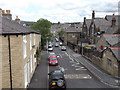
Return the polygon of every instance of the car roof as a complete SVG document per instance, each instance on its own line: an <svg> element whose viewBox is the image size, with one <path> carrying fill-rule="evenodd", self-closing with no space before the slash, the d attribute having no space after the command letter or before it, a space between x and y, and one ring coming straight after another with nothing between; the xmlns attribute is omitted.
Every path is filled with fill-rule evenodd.
<svg viewBox="0 0 120 90"><path fill-rule="evenodd" d="M63 74L61 70L56 70L52 72L54 73L52 74Z"/></svg>
<svg viewBox="0 0 120 90"><path fill-rule="evenodd" d="M50 52L49 54L56 54L54 52Z"/></svg>
<svg viewBox="0 0 120 90"><path fill-rule="evenodd" d="M57 79L64 78L64 76L63 72L59 70L56 70L52 72L51 77L53 79Z"/></svg>
<svg viewBox="0 0 120 90"><path fill-rule="evenodd" d="M62 46L62 48L66 48L66 46Z"/></svg>
<svg viewBox="0 0 120 90"><path fill-rule="evenodd" d="M56 54L54 53L49 53L49 56L56 56Z"/></svg>

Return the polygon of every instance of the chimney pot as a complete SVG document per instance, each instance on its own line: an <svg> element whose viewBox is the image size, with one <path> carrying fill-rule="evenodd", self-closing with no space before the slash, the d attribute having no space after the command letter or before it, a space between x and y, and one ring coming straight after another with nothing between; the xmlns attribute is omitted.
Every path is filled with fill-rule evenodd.
<svg viewBox="0 0 120 90"><path fill-rule="evenodd" d="M86 17L84 17L84 24L86 20Z"/></svg>
<svg viewBox="0 0 120 90"><path fill-rule="evenodd" d="M84 17L84 20L86 20L86 17Z"/></svg>
<svg viewBox="0 0 120 90"><path fill-rule="evenodd" d="M20 20L17 15L15 21L19 23L20 23Z"/></svg>
<svg viewBox="0 0 120 90"><path fill-rule="evenodd" d="M111 27L116 25L116 21L115 14L113 14L112 21L111 20L112 24Z"/></svg>
<svg viewBox="0 0 120 90"><path fill-rule="evenodd" d="M6 14L10 14L10 10L6 10Z"/></svg>
<svg viewBox="0 0 120 90"><path fill-rule="evenodd" d="M12 20L12 14L10 14L10 10L2 10L2 16L8 19Z"/></svg>
<svg viewBox="0 0 120 90"><path fill-rule="evenodd" d="M2 10L2 14L5 14L5 10Z"/></svg>
<svg viewBox="0 0 120 90"><path fill-rule="evenodd" d="M19 19L17 15L16 18L17 19Z"/></svg>

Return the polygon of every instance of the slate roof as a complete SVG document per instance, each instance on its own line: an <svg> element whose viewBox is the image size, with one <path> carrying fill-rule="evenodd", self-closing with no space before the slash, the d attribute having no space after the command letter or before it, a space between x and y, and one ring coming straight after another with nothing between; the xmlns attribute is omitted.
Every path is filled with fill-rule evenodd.
<svg viewBox="0 0 120 90"><path fill-rule="evenodd" d="M36 23L32 21L20 21L20 24L22 25L26 24L24 25L30 25Z"/></svg>
<svg viewBox="0 0 120 90"><path fill-rule="evenodd" d="M120 60L120 49L116 49L110 48L117 59L119 62Z"/></svg>
<svg viewBox="0 0 120 90"><path fill-rule="evenodd" d="M89 29L92 19L87 19L85 20L87 27L87 29Z"/></svg>
<svg viewBox="0 0 120 90"><path fill-rule="evenodd" d="M120 41L117 41L119 42L111 47L120 47Z"/></svg>
<svg viewBox="0 0 120 90"><path fill-rule="evenodd" d="M63 24L62 23L61 28L66 29L71 25L69 24L65 24L67 23Z"/></svg>
<svg viewBox="0 0 120 90"><path fill-rule="evenodd" d="M120 61L120 54L119 56L120 52L120 33L119 35L115 34L116 35L112 34L110 35L104 35L104 36L106 40L111 46L110 48L113 54L114 54L118 61ZM118 48L119 48L119 49L118 50Z"/></svg>
<svg viewBox="0 0 120 90"><path fill-rule="evenodd" d="M77 32L81 32L77 29L76 29L75 25L74 27L69 26L65 31L66 32L73 32L71 33Z"/></svg>
<svg viewBox="0 0 120 90"><path fill-rule="evenodd" d="M103 35L107 42L112 46L118 43L119 41L120 43L120 35L114 34L116 35L112 34L114 35L107 35L105 34Z"/></svg>
<svg viewBox="0 0 120 90"><path fill-rule="evenodd" d="M106 34L113 34L117 32L118 30L118 26L110 27L112 26L108 27L105 33Z"/></svg>
<svg viewBox="0 0 120 90"><path fill-rule="evenodd" d="M1 26L2 30L1 32L0 30L0 34L4 35L11 34L9 35L14 34L23 34L34 33L39 34L39 33L27 27L25 27L14 21L12 21L6 18L2 17L1 20L2 18L2 23L1 21L2 27Z"/></svg>
<svg viewBox="0 0 120 90"><path fill-rule="evenodd" d="M95 18L94 21L96 28L99 28L101 32L102 31L105 31L106 32L108 28L111 24L111 22L106 20L107 19L101 18Z"/></svg>
<svg viewBox="0 0 120 90"><path fill-rule="evenodd" d="M115 15L116 23L116 25L120 25L120 15ZM105 18L109 21L111 21L113 17L113 15L106 15Z"/></svg>

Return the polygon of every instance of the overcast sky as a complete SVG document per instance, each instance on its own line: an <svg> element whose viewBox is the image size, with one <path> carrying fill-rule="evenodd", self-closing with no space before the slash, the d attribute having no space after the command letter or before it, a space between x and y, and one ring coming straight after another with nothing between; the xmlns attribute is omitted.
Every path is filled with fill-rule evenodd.
<svg viewBox="0 0 120 90"><path fill-rule="evenodd" d="M64 22L82 22L84 17L88 18L92 18L91 17L92 10L95 10L96 14L95 16L98 17L104 17L106 15L118 14L118 4L119 0L1 0L0 3L0 8L2 8L4 10L11 10L11 14L13 15L13 19L15 19L16 16L19 16L20 19L26 21L36 21L40 19L41 18L47 19L52 22L59 22L57 21Z"/></svg>

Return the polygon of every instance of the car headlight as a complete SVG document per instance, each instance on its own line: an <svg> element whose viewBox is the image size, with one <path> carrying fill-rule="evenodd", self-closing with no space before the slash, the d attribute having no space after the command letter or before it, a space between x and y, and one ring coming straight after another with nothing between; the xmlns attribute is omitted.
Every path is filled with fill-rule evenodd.
<svg viewBox="0 0 120 90"><path fill-rule="evenodd" d="M50 83L53 85L56 85L56 83L54 82Z"/></svg>
<svg viewBox="0 0 120 90"><path fill-rule="evenodd" d="M57 63L58 63L58 61L54 62Z"/></svg>

